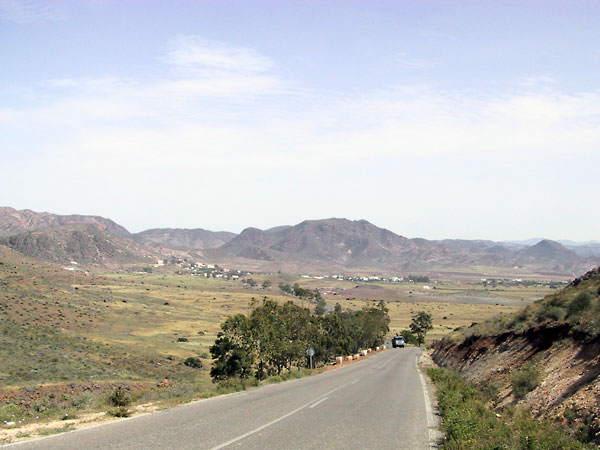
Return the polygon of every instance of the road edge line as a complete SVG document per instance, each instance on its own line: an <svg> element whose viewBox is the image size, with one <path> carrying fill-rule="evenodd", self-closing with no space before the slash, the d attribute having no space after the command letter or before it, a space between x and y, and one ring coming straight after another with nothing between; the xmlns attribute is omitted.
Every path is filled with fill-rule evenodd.
<svg viewBox="0 0 600 450"><path fill-rule="evenodd" d="M438 441L437 424L433 414L432 401L426 381L418 362L421 352L418 352L415 358L415 365L419 374L420 381L422 386L422 390L424 398L427 422L428 435L429 439L429 449L438 449Z"/></svg>

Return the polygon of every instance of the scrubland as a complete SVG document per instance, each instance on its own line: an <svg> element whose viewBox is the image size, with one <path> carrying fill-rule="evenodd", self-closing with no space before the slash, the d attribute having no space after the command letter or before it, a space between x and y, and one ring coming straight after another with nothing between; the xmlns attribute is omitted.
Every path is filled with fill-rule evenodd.
<svg viewBox="0 0 600 450"><path fill-rule="evenodd" d="M259 275L254 277L260 284L265 278L273 281L270 289L251 288L240 282L161 272L153 273L86 272L37 262L0 245L0 393L0 439L11 440L19 433L7 432L34 422L45 422L112 411L109 397L119 386L124 389L130 401L129 412L164 407L237 389L244 386L219 386L212 383L209 374L211 363L209 352L221 324L230 314L250 312L252 301L260 301L265 297L280 302L292 301L312 309L315 305L287 295L277 288L279 282L297 282L308 288L320 288L329 304L340 303L344 309L359 309L384 299L389 307L391 333L405 329L416 311L425 310L433 315L434 329L428 337L436 338L455 328L477 322L501 312L509 312L545 293L537 289L486 291L474 284L456 283L437 284L435 290L424 290L422 285L369 285L356 287L356 283L306 279L291 275ZM202 365L186 365L187 358L196 358ZM23 437L39 435L37 431L22 431ZM15 423L9 427L3 421Z"/></svg>

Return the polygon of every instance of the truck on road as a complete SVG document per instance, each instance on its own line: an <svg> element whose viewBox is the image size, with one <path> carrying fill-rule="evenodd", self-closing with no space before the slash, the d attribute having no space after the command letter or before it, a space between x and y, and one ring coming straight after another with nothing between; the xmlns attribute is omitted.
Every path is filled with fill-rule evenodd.
<svg viewBox="0 0 600 450"><path fill-rule="evenodd" d="M405 346L405 340L403 336L396 336L392 338L392 347L395 348L404 348Z"/></svg>

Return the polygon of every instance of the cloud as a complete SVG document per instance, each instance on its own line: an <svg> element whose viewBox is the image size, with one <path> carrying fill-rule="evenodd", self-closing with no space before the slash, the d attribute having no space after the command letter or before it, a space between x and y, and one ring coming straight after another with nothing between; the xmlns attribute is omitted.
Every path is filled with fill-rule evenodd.
<svg viewBox="0 0 600 450"><path fill-rule="evenodd" d="M554 211L556 198L564 202L579 189L591 189L592 178L562 172L551 164L568 156L585 171L600 164L596 145L600 140L600 92L566 93L554 83L514 83L502 91L444 91L429 85L403 85L344 96L292 88L294 83L277 75L277 64L255 50L179 37L181 53L170 48L165 60L170 66L195 69L143 82L110 76L50 80L38 89L38 98L10 107L0 107L0 133L3 137L1 191L9 192L11 186L28 184L19 193L28 207L36 207L35 201L51 202L38 209L52 209L52 200L75 197L82 206L91 198L106 205L95 212L111 215L113 205L123 204L119 214L129 214L133 203L149 210L178 204L183 218L191 205L202 205L202 217L227 217L241 227L252 223L252 217L269 216L273 201L283 210L296 201L295 211L306 211L314 217L358 211L354 213L374 220L387 210L371 198L414 195L454 216L457 201L468 215L467 203L503 205L536 187L533 182L542 178L548 211ZM318 213L306 198L338 198L333 206L326 201ZM263 206L237 201L236 208L229 208L230 201L251 196L258 198ZM417 235L423 231L404 231L399 221L396 231ZM413 216L434 213L424 207ZM241 202L250 220L236 209ZM214 226L198 219L197 226ZM491 205L487 214L500 214ZM538 206L526 203L522 210Z"/></svg>
<svg viewBox="0 0 600 450"><path fill-rule="evenodd" d="M55 5L47 2L43 2L31 0L0 0L0 19L13 22L19 24L25 24L39 21L56 20L60 20L64 19L64 13L58 10Z"/></svg>
<svg viewBox="0 0 600 450"><path fill-rule="evenodd" d="M410 57L407 53L400 53L396 56L395 60L398 65L404 68L414 70L419 70L430 69L436 66L433 63L422 59L414 58Z"/></svg>
<svg viewBox="0 0 600 450"><path fill-rule="evenodd" d="M554 77L546 75L540 76L533 76L522 78L517 84L524 87L540 86L547 85L552 85L556 84L556 80Z"/></svg>
<svg viewBox="0 0 600 450"><path fill-rule="evenodd" d="M273 62L267 57L250 48L233 46L220 42L208 40L196 35L179 35L169 43L166 55L162 57L162 60L174 66L183 73L201 73L209 71L220 71L244 73L266 72L274 67Z"/></svg>

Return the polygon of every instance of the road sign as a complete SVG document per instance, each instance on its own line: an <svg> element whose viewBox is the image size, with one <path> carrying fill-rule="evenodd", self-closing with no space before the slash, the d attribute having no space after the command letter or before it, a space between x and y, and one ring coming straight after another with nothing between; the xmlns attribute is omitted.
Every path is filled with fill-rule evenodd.
<svg viewBox="0 0 600 450"><path fill-rule="evenodd" d="M309 356L310 360L310 367L312 370L313 366L313 357L315 353L315 351L313 347L309 347L306 352L307 356Z"/></svg>

